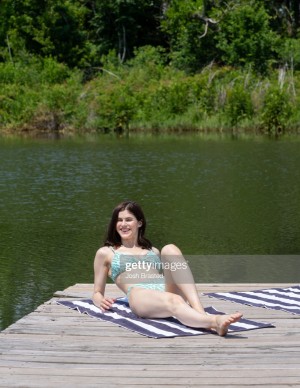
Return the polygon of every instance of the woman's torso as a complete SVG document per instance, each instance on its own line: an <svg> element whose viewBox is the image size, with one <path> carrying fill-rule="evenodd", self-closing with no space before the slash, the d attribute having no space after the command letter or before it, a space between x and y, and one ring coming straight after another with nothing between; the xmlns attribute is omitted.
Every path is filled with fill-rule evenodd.
<svg viewBox="0 0 300 388"><path fill-rule="evenodd" d="M109 275L114 282L122 289L126 292L128 287L134 284L143 282L148 283L154 283L161 282L163 278L161 260L158 254L153 250L143 250L132 253L128 251L111 248L112 254L110 265Z"/></svg>

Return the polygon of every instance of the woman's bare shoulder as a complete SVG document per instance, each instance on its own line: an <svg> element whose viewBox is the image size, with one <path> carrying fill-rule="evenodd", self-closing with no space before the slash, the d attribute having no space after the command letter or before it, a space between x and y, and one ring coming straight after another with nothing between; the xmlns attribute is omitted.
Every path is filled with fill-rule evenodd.
<svg viewBox="0 0 300 388"><path fill-rule="evenodd" d="M113 255L113 251L112 251L111 247L107 246L103 246L98 249L96 253L95 260L104 261L110 261Z"/></svg>

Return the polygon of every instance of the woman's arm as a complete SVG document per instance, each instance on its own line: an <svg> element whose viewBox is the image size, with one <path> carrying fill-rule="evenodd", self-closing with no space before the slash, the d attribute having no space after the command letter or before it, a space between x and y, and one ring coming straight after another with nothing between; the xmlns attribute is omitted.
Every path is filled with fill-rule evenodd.
<svg viewBox="0 0 300 388"><path fill-rule="evenodd" d="M93 299L93 303L103 311L110 309L115 300L112 298L107 298L104 296L106 283L107 278L109 269L109 253L107 247L101 247L96 253L94 261L94 286Z"/></svg>

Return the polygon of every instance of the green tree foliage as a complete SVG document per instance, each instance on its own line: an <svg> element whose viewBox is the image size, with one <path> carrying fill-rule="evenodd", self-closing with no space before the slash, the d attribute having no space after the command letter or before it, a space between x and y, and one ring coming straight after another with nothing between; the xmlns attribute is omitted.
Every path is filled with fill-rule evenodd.
<svg viewBox="0 0 300 388"><path fill-rule="evenodd" d="M0 31L1 42L6 42L2 48L2 57L8 57L7 50L9 50L11 58L13 56L22 57L23 52L44 56L53 56L59 61L64 62L71 66L77 65L85 55L87 48L86 33L83 28L85 17L87 11L80 1L62 0L16 0L12 1L8 0L2 0L3 4L0 9L0 17L2 29Z"/></svg>
<svg viewBox="0 0 300 388"><path fill-rule="evenodd" d="M8 58L8 54L19 55L24 51L43 56L53 56L59 61L64 62L71 66L85 66L99 64L101 56L107 54L111 49L115 49L119 54L119 58L122 62L133 55L134 48L149 44L156 46L162 42L162 36L159 26L162 9L162 0L149 1L143 0L84 0L2 0L0 11L0 42L2 42L2 58Z"/></svg>
<svg viewBox="0 0 300 388"><path fill-rule="evenodd" d="M87 0L85 5L89 11L89 16L86 22L86 27L89 32L89 39L94 45L99 56L105 55L112 49L116 51L121 62L133 56L135 48L147 45L157 46L163 43L163 36L160 29L160 21L163 10L163 0L110 0L106 1L100 0Z"/></svg>
<svg viewBox="0 0 300 388"><path fill-rule="evenodd" d="M194 72L213 61L217 63L236 66L252 66L256 71L265 73L270 62L276 59L276 52L278 37L275 30L271 30L270 21L271 17L267 12L263 1L257 0L239 0L235 1L209 0L189 0L185 1L173 0L168 5L162 25L170 40L170 52L174 65L184 70Z"/></svg>
<svg viewBox="0 0 300 388"><path fill-rule="evenodd" d="M300 28L300 5L299 0L271 0L263 2L264 6L268 13L271 17L270 24L273 30L277 31L279 33L284 37L297 37L299 26Z"/></svg>
<svg viewBox="0 0 300 388"><path fill-rule="evenodd" d="M256 126L274 134L284 130L287 120L298 128L299 82L298 71L300 67L299 2L290 0L112 0L0 0L0 127L43 127L48 120L51 128L81 128L88 131L112 131L118 128L170 128L174 129L191 127L200 129Z"/></svg>
<svg viewBox="0 0 300 388"><path fill-rule="evenodd" d="M222 60L227 64L235 66L252 66L257 72L266 73L269 63L273 60L276 46L277 38L276 34L270 30L269 23L269 18L263 6L257 2L252 1L247 4L234 8L221 23L221 28L216 39L216 46L222 51Z"/></svg>
<svg viewBox="0 0 300 388"><path fill-rule="evenodd" d="M106 0L0 0L0 59L13 61L19 58L26 61L29 54L44 57L50 56L72 67L101 67L101 57L114 49L121 63L133 57L135 49L148 45L155 47L160 46L166 48L172 65L187 72L197 72L212 62L235 66L246 66L250 65L260 72L265 72L271 62L286 60L281 50L294 47L293 52L289 52L289 57L296 58L297 44L285 43L286 38L296 42L300 22L298 1L228 0Z"/></svg>
<svg viewBox="0 0 300 388"><path fill-rule="evenodd" d="M175 66L181 69L192 72L196 71L216 58L217 52L213 39L217 26L217 22L208 17L207 13L212 7L209 1L197 0L189 0L185 1L177 0L173 0L168 3L165 13L165 17L162 22L162 27L169 38L170 54L172 62Z"/></svg>

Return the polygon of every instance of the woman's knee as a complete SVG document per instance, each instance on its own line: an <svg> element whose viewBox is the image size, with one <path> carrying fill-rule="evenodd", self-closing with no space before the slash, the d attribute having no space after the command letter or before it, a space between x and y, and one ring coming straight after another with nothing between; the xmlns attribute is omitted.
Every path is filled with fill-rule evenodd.
<svg viewBox="0 0 300 388"><path fill-rule="evenodd" d="M176 245L172 244L166 244L161 250L161 255L176 255L181 254L181 252L179 248Z"/></svg>

